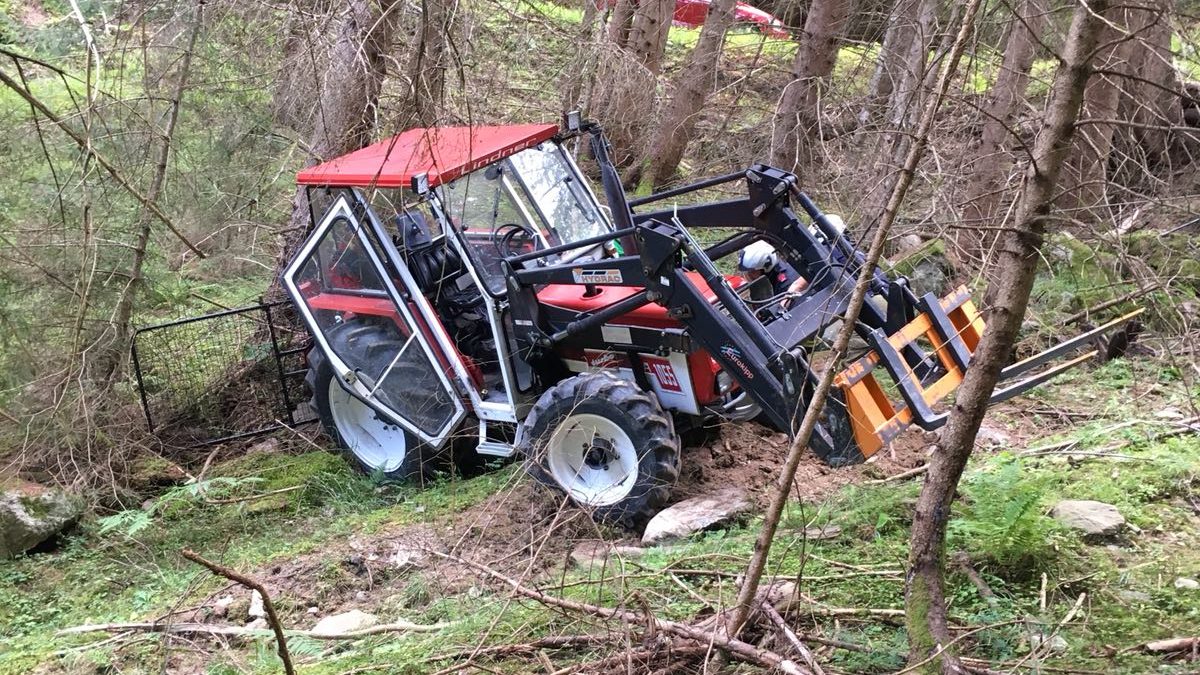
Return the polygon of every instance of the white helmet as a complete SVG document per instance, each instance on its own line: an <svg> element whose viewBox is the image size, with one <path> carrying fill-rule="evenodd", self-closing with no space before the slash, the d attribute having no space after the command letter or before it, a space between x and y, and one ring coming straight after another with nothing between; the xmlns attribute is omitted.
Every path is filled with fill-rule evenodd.
<svg viewBox="0 0 1200 675"><path fill-rule="evenodd" d="M740 251L738 268L743 271L757 270L766 273L778 265L779 256L774 247L765 241L760 240L752 243Z"/></svg>

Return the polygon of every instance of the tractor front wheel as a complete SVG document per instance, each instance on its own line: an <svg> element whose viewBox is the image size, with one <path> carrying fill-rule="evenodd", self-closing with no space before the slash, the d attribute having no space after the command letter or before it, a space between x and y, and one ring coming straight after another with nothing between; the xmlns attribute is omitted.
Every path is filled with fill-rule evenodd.
<svg viewBox="0 0 1200 675"><path fill-rule="evenodd" d="M314 347L308 354L308 370L306 381L312 393L310 405L317 414L325 431L346 453L347 457L366 473L380 473L393 480L419 480L433 476L435 465L432 449L402 427L381 416L371 407L346 391L341 385L333 367L319 347ZM386 328L366 318L347 322L328 333L327 337L335 351L354 365L371 369L371 363L377 360L388 363L401 346Z"/></svg>
<svg viewBox="0 0 1200 675"><path fill-rule="evenodd" d="M664 411L656 398L630 382L605 371L581 374L563 381L543 393L522 424L517 448L525 456L527 471L540 482L565 492L575 503L591 511L596 520L629 528L638 528L665 506L678 476L680 444L670 416Z"/></svg>

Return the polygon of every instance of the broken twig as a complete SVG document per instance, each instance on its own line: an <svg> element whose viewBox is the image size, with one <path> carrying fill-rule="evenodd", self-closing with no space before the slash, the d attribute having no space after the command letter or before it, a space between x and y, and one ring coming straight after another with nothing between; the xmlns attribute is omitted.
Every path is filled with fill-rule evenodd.
<svg viewBox="0 0 1200 675"><path fill-rule="evenodd" d="M277 649L287 675L295 675L295 670L290 657L283 628L268 593L263 585L257 581L204 558L190 549L183 549L181 553L183 557L205 567L217 575L238 583L259 593L262 598L268 621L276 637Z"/></svg>

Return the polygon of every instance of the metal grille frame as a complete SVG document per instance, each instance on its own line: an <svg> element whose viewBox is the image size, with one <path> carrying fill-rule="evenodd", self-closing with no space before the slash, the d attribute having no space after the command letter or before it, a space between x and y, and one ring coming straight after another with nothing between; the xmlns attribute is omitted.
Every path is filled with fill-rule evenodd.
<svg viewBox="0 0 1200 675"><path fill-rule="evenodd" d="M291 303L285 300L240 307L138 328L132 342L131 355L139 396L149 430L163 442L179 446L200 447L249 438L273 432L285 426L292 427L317 421L316 415L308 409L304 381L311 338L305 329L287 317Z"/></svg>

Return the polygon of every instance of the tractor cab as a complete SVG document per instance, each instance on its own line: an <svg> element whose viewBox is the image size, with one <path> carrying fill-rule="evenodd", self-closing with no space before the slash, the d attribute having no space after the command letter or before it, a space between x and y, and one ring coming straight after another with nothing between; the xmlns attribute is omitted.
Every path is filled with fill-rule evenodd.
<svg viewBox="0 0 1200 675"><path fill-rule="evenodd" d="M410 465L414 446L439 447L446 443L468 411L479 420L479 452L508 456L513 448L487 425L517 423L536 395L534 374L518 350L508 303L504 257L556 248L605 235L614 228L570 155L556 137L556 125L415 129L300 172L297 182L307 188L314 230L284 275L284 283L318 343L310 359L315 408L368 469L410 475L421 469ZM597 244L544 257L543 265L595 260L611 254L613 247Z"/></svg>

